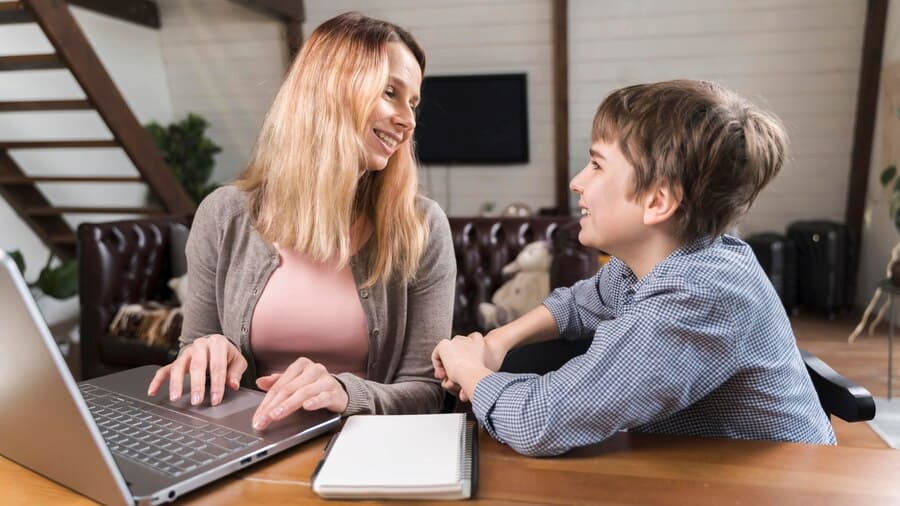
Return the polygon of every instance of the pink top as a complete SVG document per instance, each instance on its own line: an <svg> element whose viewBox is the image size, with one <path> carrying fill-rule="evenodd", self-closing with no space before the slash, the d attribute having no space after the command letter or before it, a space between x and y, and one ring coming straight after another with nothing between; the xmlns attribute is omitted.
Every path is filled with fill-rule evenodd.
<svg viewBox="0 0 900 506"><path fill-rule="evenodd" d="M330 373L350 372L365 379L369 346L367 321L357 294L357 289L350 266L336 271L334 263L318 264L295 251L285 250L276 245L282 261L270 277L258 301L252 317L250 333L250 346L255 358L259 376L282 372L298 358L305 357L326 367Z"/></svg>

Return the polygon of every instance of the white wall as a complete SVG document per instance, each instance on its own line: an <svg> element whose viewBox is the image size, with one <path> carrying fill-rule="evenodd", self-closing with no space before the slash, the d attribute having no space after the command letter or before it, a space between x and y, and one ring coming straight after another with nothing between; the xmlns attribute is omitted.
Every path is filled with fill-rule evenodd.
<svg viewBox="0 0 900 506"><path fill-rule="evenodd" d="M767 230L783 231L790 220L818 218L843 220L866 2L852 0L637 0L569 0L570 173L580 170L587 156L590 120L598 104L611 90L628 84L676 78L716 79L780 115L791 137L793 157L739 226L743 234ZM442 0L386 0L375 4L361 0L307 0L306 34L325 19L350 9L392 21L411 30L428 53L428 75L525 71L529 80L529 113L532 161L526 165L503 167L423 167L423 186L451 214L474 214L484 201L495 201L500 206L519 199L536 207L553 204L552 78L550 0L509 0L449 2Z"/></svg>
<svg viewBox="0 0 900 506"><path fill-rule="evenodd" d="M873 143L862 240L860 254L859 271L857 280L856 301L858 306L865 307L878 282L886 277L886 267L890 257L891 250L897 243L900 238L889 216L889 200L881 187L879 177L883 169L892 163L900 165L900 160L894 158L885 150L886 124L888 120L897 121L890 117L892 107L888 101L885 87L882 85L879 95L876 126ZM883 59L883 70L890 65L897 65L900 60L900 11L895 3L893 8L889 8L885 35ZM895 148L900 144L900 138L893 140Z"/></svg>
<svg viewBox="0 0 900 506"><path fill-rule="evenodd" d="M202 115L210 124L207 135L224 149L215 158L216 165L212 180L222 182L232 179L245 168L264 117L287 69L287 46L282 21L227 0L158 0L161 22L159 34L175 119L182 120L190 111Z"/></svg>
<svg viewBox="0 0 900 506"><path fill-rule="evenodd" d="M141 123L153 120L169 122L173 114L160 51L158 31L74 7L72 12L106 68ZM26 173L34 175L136 175L137 171L120 149L61 149L49 150L11 151L12 156ZM111 138L111 134L96 112L90 111L56 112L0 113L0 139L14 140ZM0 100L84 98L83 92L67 70L5 72L0 75ZM93 186L54 184L40 187L54 204L86 205L95 203L124 206L142 204L146 186L133 184ZM33 281L46 260L48 251L5 201L0 198L0 250L21 249L29 266L25 278ZM36 24L0 25L0 55L44 53L52 52L52 47ZM50 301L42 302L49 320L53 321L77 313L77 300L72 298L60 307ZM71 215L66 218L73 224L89 219L104 220L116 217Z"/></svg>
<svg viewBox="0 0 900 506"><path fill-rule="evenodd" d="M423 166L419 178L426 193L437 200L449 215L476 215L483 203L491 201L499 208L513 202L524 202L535 208L554 205L551 34L551 2L547 0L459 0L386 0L375 2L360 0L305 0L307 19L303 29L306 36L322 22L342 12L354 10L395 23L410 31L424 48L427 56L426 75L478 74L523 72L527 74L530 151L530 163L499 166Z"/></svg>
<svg viewBox="0 0 900 506"><path fill-rule="evenodd" d="M581 169L586 161L591 121L596 107L609 92L624 85L677 78L716 80L776 113L785 122L792 145L792 157L775 180L764 190L738 229L743 234L765 231L783 232L789 222L799 219L844 219L865 11L864 0L645 0L621 1L569 0L570 106L570 173Z"/></svg>

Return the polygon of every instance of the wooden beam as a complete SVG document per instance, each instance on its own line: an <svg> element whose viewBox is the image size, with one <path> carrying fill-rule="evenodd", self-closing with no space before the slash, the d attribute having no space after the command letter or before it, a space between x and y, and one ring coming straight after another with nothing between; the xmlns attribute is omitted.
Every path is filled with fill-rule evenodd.
<svg viewBox="0 0 900 506"><path fill-rule="evenodd" d="M300 22L305 21L305 12L304 5L302 0L231 0L231 1L285 20Z"/></svg>
<svg viewBox="0 0 900 506"><path fill-rule="evenodd" d="M303 42L302 22L293 20L285 20L285 30L288 49L288 66L289 66L302 46Z"/></svg>
<svg viewBox="0 0 900 506"><path fill-rule="evenodd" d="M231 0L232 2L280 19L285 22L285 35L288 48L288 67L293 60L303 43L302 24L305 19L305 12L303 0Z"/></svg>
<svg viewBox="0 0 900 506"><path fill-rule="evenodd" d="M155 2L150 0L68 0L70 4L81 7L113 17L144 26L157 29L161 27L158 8Z"/></svg>
<svg viewBox="0 0 900 506"><path fill-rule="evenodd" d="M871 167L871 157L879 93L879 88L888 4L888 0L868 0L858 87L855 125L845 215L845 221L852 235L850 258L854 259L854 264L850 266L850 280L848 300L853 300L855 287L869 174Z"/></svg>
<svg viewBox="0 0 900 506"><path fill-rule="evenodd" d="M552 11L552 18L553 72L554 78L553 83L554 105L553 109L555 157L554 161L555 173L555 204L557 211L560 215L566 215L570 213L568 184L569 178L569 137L568 126L569 122L568 99L568 51L567 0L553 0Z"/></svg>

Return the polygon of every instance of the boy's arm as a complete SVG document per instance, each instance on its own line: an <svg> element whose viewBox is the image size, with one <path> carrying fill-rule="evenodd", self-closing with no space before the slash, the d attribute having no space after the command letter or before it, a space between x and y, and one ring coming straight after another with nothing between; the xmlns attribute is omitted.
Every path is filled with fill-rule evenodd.
<svg viewBox="0 0 900 506"><path fill-rule="evenodd" d="M560 335L556 321L545 305L540 305L521 317L505 325L491 331L485 336L485 342L488 358L485 365L493 371L497 371L507 353L514 348L528 344L558 339Z"/></svg>
<svg viewBox="0 0 900 506"><path fill-rule="evenodd" d="M682 292L663 295L645 301L617 319L600 322L592 345L586 353L573 359L558 370L545 375L497 373L484 376L473 386L466 386L472 398L473 413L492 436L523 454L536 456L561 454L572 448L601 441L621 429L632 428L672 414L694 403L722 384L734 372L733 340L734 328L723 304L716 304Z"/></svg>

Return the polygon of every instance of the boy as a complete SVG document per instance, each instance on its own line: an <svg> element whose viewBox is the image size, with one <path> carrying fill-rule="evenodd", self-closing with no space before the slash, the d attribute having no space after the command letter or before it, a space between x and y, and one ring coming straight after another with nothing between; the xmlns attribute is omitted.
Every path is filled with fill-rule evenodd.
<svg viewBox="0 0 900 506"><path fill-rule="evenodd" d="M436 375L447 388L472 401L473 413L491 435L524 455L554 455L602 440L622 429L654 433L835 444L835 438L798 351L786 312L748 245L723 233L750 205L760 190L777 174L785 158L786 136L778 120L720 85L682 80L632 86L615 91L600 105L594 119L589 164L569 183L581 207L579 242L609 253L612 258L593 278L554 291L537 309L483 337L477 333L440 342L432 354ZM517 345L554 339L593 339L587 352L547 375L496 373L506 353Z"/></svg>

